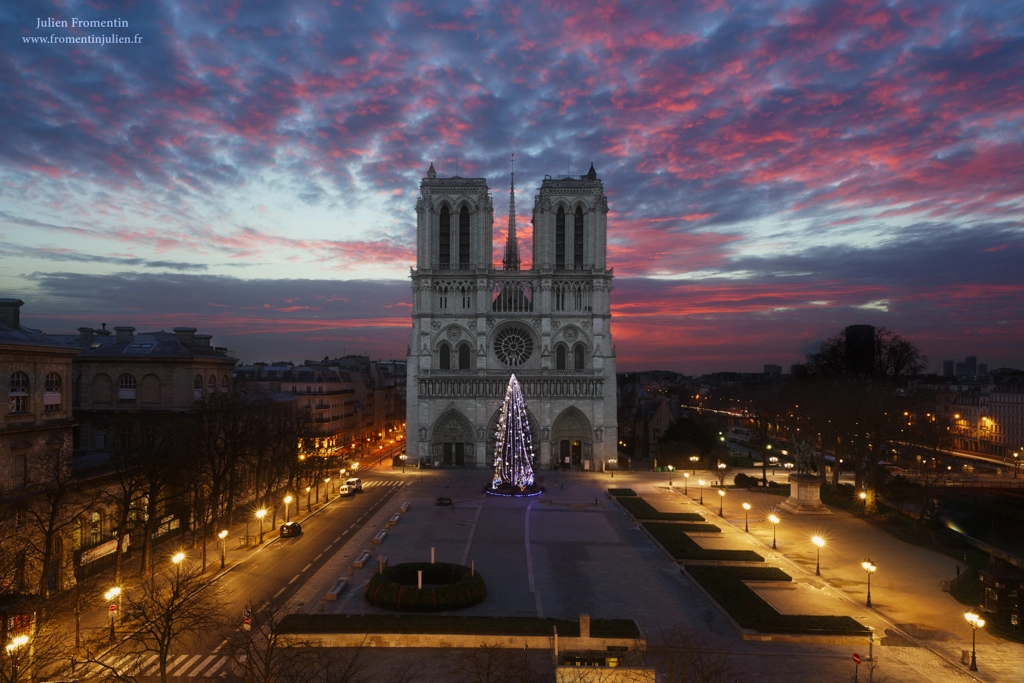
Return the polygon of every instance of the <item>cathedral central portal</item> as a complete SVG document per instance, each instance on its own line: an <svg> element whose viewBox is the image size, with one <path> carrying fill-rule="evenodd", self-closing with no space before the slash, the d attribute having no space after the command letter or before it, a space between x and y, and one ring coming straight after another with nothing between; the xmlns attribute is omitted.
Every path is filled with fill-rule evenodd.
<svg viewBox="0 0 1024 683"><path fill-rule="evenodd" d="M413 294L412 329L408 360L407 447L410 460L426 467L493 467L496 428L509 377L514 372L526 398L536 469L600 470L617 456L615 361L611 337L609 298L613 273L606 265L608 203L593 165L584 176L545 177L536 196L533 211L533 254L529 269L522 269L516 239L514 177L510 195L509 222L502 265L492 265L493 221L492 198L485 178L439 177L431 163L417 202L417 264L411 275Z"/></svg>

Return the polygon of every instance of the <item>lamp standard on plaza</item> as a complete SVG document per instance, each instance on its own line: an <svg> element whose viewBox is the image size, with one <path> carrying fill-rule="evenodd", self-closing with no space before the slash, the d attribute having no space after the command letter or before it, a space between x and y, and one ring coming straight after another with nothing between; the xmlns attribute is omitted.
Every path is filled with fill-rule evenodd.
<svg viewBox="0 0 1024 683"><path fill-rule="evenodd" d="M867 572L867 594L866 607L872 607L871 594L871 575L876 571L877 567L871 561L869 558L862 562L862 568Z"/></svg>
<svg viewBox="0 0 1024 683"><path fill-rule="evenodd" d="M684 495L688 495L688 480L690 476L690 473L683 472L684 482Z"/></svg>
<svg viewBox="0 0 1024 683"><path fill-rule="evenodd" d="M293 497L289 494L290 495L286 495L283 501L285 505L285 521L286 523L290 521L289 512L289 507L292 501L293 501Z"/></svg>
<svg viewBox="0 0 1024 683"><path fill-rule="evenodd" d="M720 510L719 515L724 517L723 507L724 503L725 492L724 488L718 488L718 494L720 497Z"/></svg>
<svg viewBox="0 0 1024 683"><path fill-rule="evenodd" d="M404 475L405 471L406 463L408 456L404 453L399 456L399 457L402 463L402 472Z"/></svg>
<svg viewBox="0 0 1024 683"><path fill-rule="evenodd" d="M777 549L776 538L776 531L777 525L780 521L780 518L774 514L770 514L768 518L770 523L772 524L773 532L773 543L772 548L773 550Z"/></svg>
<svg viewBox="0 0 1024 683"><path fill-rule="evenodd" d="M266 514L266 509L262 508L255 512L255 517L259 520L260 524L260 535L259 542L261 545L264 541L264 531L263 520Z"/></svg>
<svg viewBox="0 0 1024 683"><path fill-rule="evenodd" d="M329 498L330 484L331 478L327 477L325 480L325 504L329 502Z"/></svg>
<svg viewBox="0 0 1024 683"><path fill-rule="evenodd" d="M673 484L672 478L672 474L674 469L674 465L668 465L666 468L669 473L669 488L672 488Z"/></svg>
<svg viewBox="0 0 1024 683"><path fill-rule="evenodd" d="M811 539L817 550L816 573L817 577L821 575L820 570L820 552L821 548L825 545L824 539L819 536L815 535Z"/></svg>
<svg viewBox="0 0 1024 683"><path fill-rule="evenodd" d="M745 518L745 532L749 533L749 510L751 509L751 505L745 501L742 505L744 510Z"/></svg>
<svg viewBox="0 0 1024 683"><path fill-rule="evenodd" d="M221 564L221 568L224 569L226 561L226 538L230 532L226 529L219 531L218 536L222 543Z"/></svg>
<svg viewBox="0 0 1024 683"><path fill-rule="evenodd" d="M691 464L692 469L692 473L695 477L695 473L696 463L700 460L699 456L694 455L689 457Z"/></svg>
<svg viewBox="0 0 1024 683"><path fill-rule="evenodd" d="M720 461L717 466L718 470L718 476L720 485L724 485L724 481L725 471L727 467L726 463Z"/></svg>
<svg viewBox="0 0 1024 683"><path fill-rule="evenodd" d="M121 587L113 587L104 594L104 597L109 604L110 623L109 642L115 642L115 615L117 610L117 606L114 602L114 599L119 597L121 593Z"/></svg>
<svg viewBox="0 0 1024 683"><path fill-rule="evenodd" d="M861 502L861 514L864 514L866 506L867 492L862 490L858 495Z"/></svg>
<svg viewBox="0 0 1024 683"><path fill-rule="evenodd" d="M307 514L309 514L311 509L311 491L312 487L307 485L306 489L307 496Z"/></svg>
<svg viewBox="0 0 1024 683"><path fill-rule="evenodd" d="M700 489L700 504L703 505L703 488L706 482L702 479L701 478L698 482Z"/></svg>
<svg viewBox="0 0 1024 683"><path fill-rule="evenodd" d="M970 668L971 671L978 671L976 660L976 635L977 629L983 627L985 624L985 620L981 618L976 614L968 611L964 616L972 628L972 648Z"/></svg>

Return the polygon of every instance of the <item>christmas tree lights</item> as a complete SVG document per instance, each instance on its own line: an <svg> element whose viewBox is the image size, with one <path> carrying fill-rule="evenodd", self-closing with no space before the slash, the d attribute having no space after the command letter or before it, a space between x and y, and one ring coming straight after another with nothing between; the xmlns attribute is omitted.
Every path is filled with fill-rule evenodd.
<svg viewBox="0 0 1024 683"><path fill-rule="evenodd" d="M514 374L510 378L497 424L494 469L494 475L488 493L500 495L520 496L537 495L542 491L535 486L532 439L527 410L520 386Z"/></svg>

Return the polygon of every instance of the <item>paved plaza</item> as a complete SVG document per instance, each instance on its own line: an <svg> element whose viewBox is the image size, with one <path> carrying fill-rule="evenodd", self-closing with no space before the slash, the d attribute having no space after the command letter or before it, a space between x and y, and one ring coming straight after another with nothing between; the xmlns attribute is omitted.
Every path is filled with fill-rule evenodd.
<svg viewBox="0 0 1024 683"><path fill-rule="evenodd" d="M718 517L719 497L704 490L705 507L698 504L699 490L689 486L685 496L678 472L671 488L665 473L572 474L543 472L544 495L516 500L483 495L487 471L409 470L405 488L294 598L285 611L340 613L377 613L361 593L374 568L348 569L353 558L366 548L387 555L390 563L430 560L431 547L438 561L474 564L487 580L488 598L460 615L533 616L575 619L583 612L594 618L633 618L650 640L666 627L685 626L705 636L712 651L727 651L740 681L850 681L853 671L852 654L868 659L868 645L833 645L809 642L745 642L717 607L607 494L608 487L630 487L661 511L699 512L724 530L719 537L694 536L704 547L752 549L794 577L796 588L759 588L758 593L783 613L849 615L875 630L876 680L940 683L948 681L1022 681L1024 646L1003 642L982 631L978 633L978 673L961 663L962 650L971 650L971 630L963 617L965 608L940 589L940 581L957 575L954 558L898 541L854 515L837 510L831 515L797 516L781 511L776 551L771 550L772 530L764 519L784 498L764 493L729 490L724 502L724 517ZM454 654L438 651L429 654L423 680L441 680L451 671ZM378 547L370 542L403 501L412 507ZM336 601L322 601L322 596L339 577L350 575L351 589ZM878 568L872 579L872 608L866 608L867 579L860 562L869 557ZM821 554L821 577L815 576L815 533L827 539ZM744 533L743 501L750 502L750 533ZM452 507L435 506L438 495L453 499Z"/></svg>

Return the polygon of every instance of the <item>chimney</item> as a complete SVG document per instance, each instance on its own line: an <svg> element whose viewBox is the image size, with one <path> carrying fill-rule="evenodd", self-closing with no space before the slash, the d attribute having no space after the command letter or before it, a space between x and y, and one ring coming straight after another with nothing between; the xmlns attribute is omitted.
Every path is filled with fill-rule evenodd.
<svg viewBox="0 0 1024 683"><path fill-rule="evenodd" d="M580 614L579 618L580 638L585 639L590 638L590 616L587 614Z"/></svg>
<svg viewBox="0 0 1024 683"><path fill-rule="evenodd" d="M102 336L108 336L112 333L106 329L106 323L101 323L101 330L95 330L95 334Z"/></svg>
<svg viewBox="0 0 1024 683"><path fill-rule="evenodd" d="M122 341L131 339L135 330L135 327L115 327L116 339L118 341Z"/></svg>
<svg viewBox="0 0 1024 683"><path fill-rule="evenodd" d="M201 335L197 334L198 335L194 335L195 344L198 346L209 347L211 346L212 335L206 334Z"/></svg>
<svg viewBox="0 0 1024 683"><path fill-rule="evenodd" d="M176 338L182 345L193 345L195 342L194 338L195 336L196 328L184 327L174 327L173 331Z"/></svg>
<svg viewBox="0 0 1024 683"><path fill-rule="evenodd" d="M25 303L19 299L7 298L2 298L0 301L0 322L15 330L20 329L20 307Z"/></svg>
<svg viewBox="0 0 1024 683"><path fill-rule="evenodd" d="M80 327L78 330L80 334L79 345L85 348L90 348L93 342L94 334L93 328L85 327Z"/></svg>

